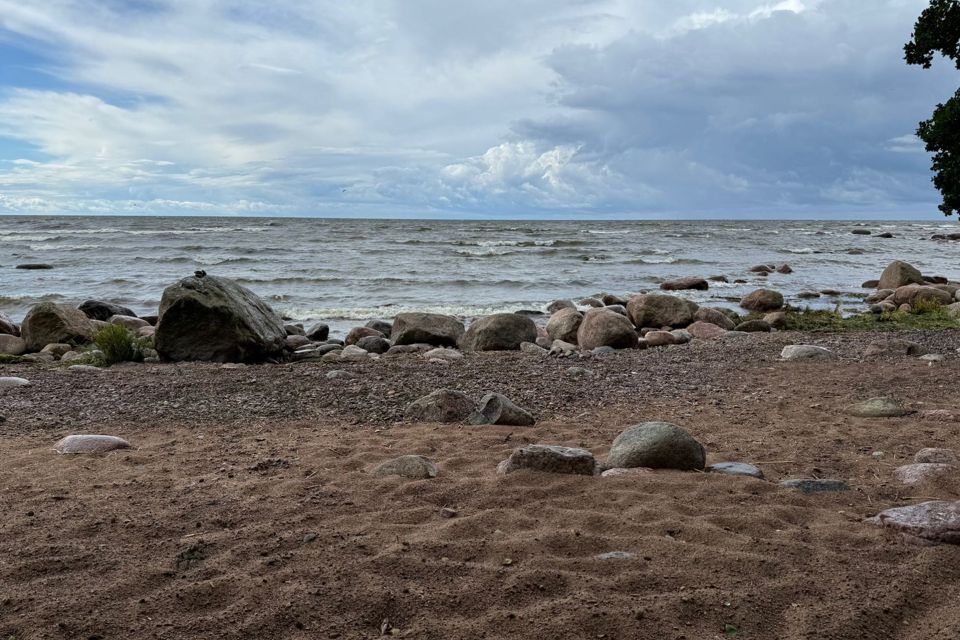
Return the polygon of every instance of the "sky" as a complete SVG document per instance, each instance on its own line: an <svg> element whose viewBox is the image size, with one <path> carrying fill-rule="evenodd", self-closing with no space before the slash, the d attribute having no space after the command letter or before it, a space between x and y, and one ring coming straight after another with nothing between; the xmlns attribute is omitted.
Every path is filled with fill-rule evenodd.
<svg viewBox="0 0 960 640"><path fill-rule="evenodd" d="M902 48L927 0L670 0L487 0L467 3L436 0L0 0L0 213L502 218L940 218L927 155L913 131L960 83L960 72L941 60L930 71L904 65Z"/></svg>

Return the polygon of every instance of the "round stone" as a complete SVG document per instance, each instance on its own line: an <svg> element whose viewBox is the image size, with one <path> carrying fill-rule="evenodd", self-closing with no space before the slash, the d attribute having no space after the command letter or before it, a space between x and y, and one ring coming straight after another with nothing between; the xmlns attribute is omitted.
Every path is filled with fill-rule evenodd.
<svg viewBox="0 0 960 640"><path fill-rule="evenodd" d="M648 422L628 427L613 442L606 466L611 468L620 467L626 468L639 467L691 470L703 470L705 463L705 452L703 446L686 431L678 426L663 422Z"/></svg>

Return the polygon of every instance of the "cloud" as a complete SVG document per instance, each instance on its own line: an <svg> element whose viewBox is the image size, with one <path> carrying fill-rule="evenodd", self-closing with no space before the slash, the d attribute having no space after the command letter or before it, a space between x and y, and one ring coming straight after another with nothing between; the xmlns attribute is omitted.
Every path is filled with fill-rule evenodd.
<svg viewBox="0 0 960 640"><path fill-rule="evenodd" d="M928 159L909 132L957 83L948 69L925 72L903 66L901 48L924 0L879 0L868 8L853 0L728 1L570 0L452 4L439 0L277 1L268 6L253 0L52 0L39 4L0 0L0 42L23 52L42 74L31 86L0 86L0 136L36 150L29 158L0 154L0 211L195 211L201 213L536 215L693 214L732 216L747 212L911 212L932 210L937 196L929 187Z"/></svg>

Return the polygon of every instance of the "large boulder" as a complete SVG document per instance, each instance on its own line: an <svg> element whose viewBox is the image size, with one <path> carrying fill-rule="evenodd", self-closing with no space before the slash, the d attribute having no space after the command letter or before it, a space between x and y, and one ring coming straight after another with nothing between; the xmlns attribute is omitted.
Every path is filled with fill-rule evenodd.
<svg viewBox="0 0 960 640"><path fill-rule="evenodd" d="M677 328L686 327L694 321L694 315L698 309L698 305L681 297L662 294L642 294L633 297L627 304L627 310L630 319L637 328L650 327L658 328L667 326Z"/></svg>
<svg viewBox="0 0 960 640"><path fill-rule="evenodd" d="M897 531L912 539L917 539L930 543L960 544L960 502L932 501L913 505L888 509L867 520L868 522Z"/></svg>
<svg viewBox="0 0 960 640"><path fill-rule="evenodd" d="M784 304L784 297L778 292L767 289L759 289L749 294L741 299L740 306L745 309L757 312L769 312L778 310L782 308Z"/></svg>
<svg viewBox="0 0 960 640"><path fill-rule="evenodd" d="M638 344L638 337L632 324L627 318L619 314L603 309L597 309L587 312L584 316L577 333L577 343L582 350L592 350L596 348L605 346L617 349L629 349L636 348Z"/></svg>
<svg viewBox="0 0 960 640"><path fill-rule="evenodd" d="M95 320L107 321L113 316L137 317L137 314L130 309L126 307L103 301L93 300L87 300L79 305L78 309L82 312L89 318Z"/></svg>
<svg viewBox="0 0 960 640"><path fill-rule="evenodd" d="M902 261L896 260L886 267L879 280L877 287L879 289L896 289L902 286L913 284L924 284L924 279L920 271L911 265Z"/></svg>
<svg viewBox="0 0 960 640"><path fill-rule="evenodd" d="M513 313L501 313L477 319L472 322L460 341L461 348L465 351L512 351L519 350L521 342L534 342L537 337L537 328L533 320L526 316Z"/></svg>
<svg viewBox="0 0 960 640"><path fill-rule="evenodd" d="M663 422L648 422L629 427L618 436L612 444L607 463L607 468L628 468L639 467L690 470L703 470L705 465L705 452L703 446L686 431L678 426Z"/></svg>
<svg viewBox="0 0 960 640"><path fill-rule="evenodd" d="M89 342L95 332L95 326L84 313L73 307L45 302L32 306L21 326L21 334L27 345L27 351L38 351L48 344L55 343L67 343L76 344Z"/></svg>
<svg viewBox="0 0 960 640"><path fill-rule="evenodd" d="M286 333L283 322L277 314L253 292L230 279L205 275L187 277L164 290L161 300L159 318L155 335L155 347L162 357L173 361L192 360L219 362L254 362L280 355L285 347Z"/></svg>
<svg viewBox="0 0 960 640"><path fill-rule="evenodd" d="M555 340L559 340L570 343L576 343L577 339L577 333L583 320L583 315L574 308L564 308L554 313L550 318L546 326L546 330L551 341Z"/></svg>
<svg viewBox="0 0 960 640"><path fill-rule="evenodd" d="M20 334L20 330L10 317L0 311L0 334L19 336Z"/></svg>
<svg viewBox="0 0 960 640"><path fill-rule="evenodd" d="M947 291L937 287L912 284L899 287L894 291L892 302L896 305L908 304L913 305L919 301L923 301L942 306L948 306L954 302L954 296Z"/></svg>
<svg viewBox="0 0 960 640"><path fill-rule="evenodd" d="M437 422L442 423L461 422L467 419L474 410L476 404L465 394L458 391L446 389L439 389L415 401L406 407L405 416L407 420L419 422Z"/></svg>
<svg viewBox="0 0 960 640"><path fill-rule="evenodd" d="M712 324L726 330L733 330L736 324L726 311L709 307L700 307L694 314L694 321L698 321Z"/></svg>
<svg viewBox="0 0 960 640"><path fill-rule="evenodd" d="M391 341L396 345L429 344L435 346L445 346L456 347L464 333L464 327L462 322L453 316L438 314L413 312L398 314L394 319L391 335Z"/></svg>

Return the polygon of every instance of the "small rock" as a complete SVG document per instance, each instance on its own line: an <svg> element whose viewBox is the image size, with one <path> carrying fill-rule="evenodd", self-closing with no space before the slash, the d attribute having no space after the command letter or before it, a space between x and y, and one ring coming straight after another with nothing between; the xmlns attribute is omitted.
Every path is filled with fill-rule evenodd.
<svg viewBox="0 0 960 640"><path fill-rule="evenodd" d="M748 320L737 325L734 330L737 331L753 333L760 332L770 332L772 328L769 323L763 320Z"/></svg>
<svg viewBox="0 0 960 640"><path fill-rule="evenodd" d="M306 337L314 341L324 341L328 339L329 335L329 326L324 323L317 323L308 330L306 332Z"/></svg>
<svg viewBox="0 0 960 640"><path fill-rule="evenodd" d="M438 473L437 467L429 460L423 456L415 455L404 455L383 463L373 470L373 474L377 476L397 476L414 479L428 479L436 477Z"/></svg>
<svg viewBox="0 0 960 640"><path fill-rule="evenodd" d="M930 353L932 354L926 354L919 357L919 360L933 363L934 362L942 362L945 360L945 356L941 354L936 354Z"/></svg>
<svg viewBox="0 0 960 640"><path fill-rule="evenodd" d="M535 343L529 342L525 342L520 344L520 352L531 355L546 356L548 355L549 351Z"/></svg>
<svg viewBox="0 0 960 640"><path fill-rule="evenodd" d="M680 279L669 280L661 283L660 288L668 291L691 290L701 290L705 291L709 289L709 285L707 280L703 278L693 277L678 278Z"/></svg>
<svg viewBox="0 0 960 640"><path fill-rule="evenodd" d="M440 510L440 515L441 517L449 519L457 517L459 515L457 510L447 507L445 507Z"/></svg>
<svg viewBox="0 0 960 640"><path fill-rule="evenodd" d="M72 365L68 367L68 371L81 372L101 372L104 370L96 366L88 365Z"/></svg>
<svg viewBox="0 0 960 640"><path fill-rule="evenodd" d="M424 357L430 360L435 359L454 361L461 360L464 358L464 354L458 350L447 348L435 348L423 353Z"/></svg>
<svg viewBox="0 0 960 640"><path fill-rule="evenodd" d="M0 388L10 388L23 386L27 386L31 383L26 379L18 377L0 377Z"/></svg>
<svg viewBox="0 0 960 640"><path fill-rule="evenodd" d="M764 478L762 471L758 468L750 464L734 462L722 462L709 465L705 468L707 472L725 474L723 475L745 476L760 479Z"/></svg>
<svg viewBox="0 0 960 640"><path fill-rule="evenodd" d="M383 354L389 350L391 346L390 342L385 338L377 336L366 336L359 339L355 344L356 347L362 349L368 353Z"/></svg>
<svg viewBox="0 0 960 640"><path fill-rule="evenodd" d="M745 309L758 312L767 312L776 311L782 308L784 304L784 297L778 292L767 289L759 289L742 298L740 302L740 306Z"/></svg>
<svg viewBox="0 0 960 640"><path fill-rule="evenodd" d="M54 450L61 454L101 454L116 450L131 448L130 443L119 437L104 435L70 435L57 442L54 446Z"/></svg>
<svg viewBox="0 0 960 640"><path fill-rule="evenodd" d="M343 370L332 370L327 372L325 376L326 378L331 380L342 379L352 379L356 377L353 373Z"/></svg>
<svg viewBox="0 0 960 640"><path fill-rule="evenodd" d="M839 492L849 490L849 487L845 481L830 479L790 479L779 482L781 487L797 490L805 494L823 492Z"/></svg>
<svg viewBox="0 0 960 640"><path fill-rule="evenodd" d="M568 375L574 378L589 378L594 376L594 372L586 368L580 367L571 367L566 370Z"/></svg>
<svg viewBox="0 0 960 640"><path fill-rule="evenodd" d="M903 339L894 338L875 341L868 346L864 353L865 357L871 357L881 355L912 355L919 356L927 353L918 343Z"/></svg>
<svg viewBox="0 0 960 640"><path fill-rule="evenodd" d="M650 474L654 471L650 468L644 467L622 468L624 467L615 467L613 468L609 468L605 470L600 474L603 478L627 476Z"/></svg>
<svg viewBox="0 0 960 640"><path fill-rule="evenodd" d="M854 404L847 407L847 413L856 417L871 418L900 417L907 415L913 412L904 406L899 400L883 397L878 397Z"/></svg>
<svg viewBox="0 0 960 640"><path fill-rule="evenodd" d="M652 347L667 346L677 344L677 339L673 334L667 331L653 331L646 334L644 337L647 342L648 346Z"/></svg>
<svg viewBox="0 0 960 640"><path fill-rule="evenodd" d="M727 330L710 322L701 321L697 321L687 327L687 331L695 338L702 340L712 340L720 337L727 333Z"/></svg>
<svg viewBox="0 0 960 640"><path fill-rule="evenodd" d="M498 474L505 475L523 469L545 472L566 474L593 475L595 471L596 462L592 453L583 449L549 445L543 445L536 444L515 449L509 458L499 464L497 470Z"/></svg>

